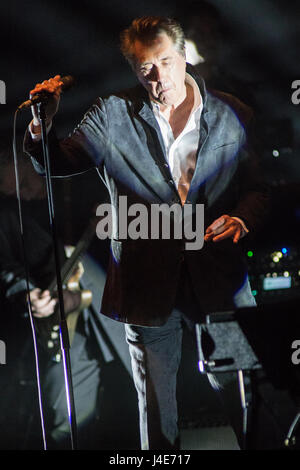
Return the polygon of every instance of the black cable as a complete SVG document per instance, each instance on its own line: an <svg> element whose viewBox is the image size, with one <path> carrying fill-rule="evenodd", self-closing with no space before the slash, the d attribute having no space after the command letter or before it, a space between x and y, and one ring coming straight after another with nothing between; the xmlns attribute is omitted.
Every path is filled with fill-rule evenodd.
<svg viewBox="0 0 300 470"><path fill-rule="evenodd" d="M14 115L13 132L13 152L15 173L16 185L16 190L18 205L19 219L21 236L22 248L24 260L25 275L27 294L27 300L28 310L32 334L33 340L35 361L36 375L38 395L40 418L41 422L41 427L43 442L44 450L48 449L47 448L42 402L41 383L40 378L39 361L37 343L36 332L32 313L32 309L30 297L29 272L25 246L24 234L23 219L21 199L19 182L18 163L17 153L16 146L16 123L18 110L17 109Z"/></svg>

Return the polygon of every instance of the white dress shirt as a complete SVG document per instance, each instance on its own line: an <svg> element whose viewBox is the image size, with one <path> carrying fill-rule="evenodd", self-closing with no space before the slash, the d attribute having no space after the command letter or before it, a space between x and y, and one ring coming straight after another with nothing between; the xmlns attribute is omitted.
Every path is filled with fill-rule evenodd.
<svg viewBox="0 0 300 470"><path fill-rule="evenodd" d="M203 108L202 98L198 87L194 79L188 74L186 74L186 83L192 86L194 94L194 104L187 122L181 133L175 139L171 126L166 118L161 112L158 104L152 102L153 111L161 130L167 157L170 169L179 194L180 195L182 204L184 204L195 169L199 139L201 113Z"/></svg>

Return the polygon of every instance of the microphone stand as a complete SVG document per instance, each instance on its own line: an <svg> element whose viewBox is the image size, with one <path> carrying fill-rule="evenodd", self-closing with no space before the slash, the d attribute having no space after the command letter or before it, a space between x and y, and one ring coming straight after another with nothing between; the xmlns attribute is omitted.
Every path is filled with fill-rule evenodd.
<svg viewBox="0 0 300 470"><path fill-rule="evenodd" d="M70 345L68 329L65 315L63 294L59 256L58 244L55 221L54 205L51 178L49 153L48 142L48 138L46 130L45 115L44 105L38 102L37 106L41 128L42 143L44 159L44 163L46 174L46 180L48 200L48 205L50 221L52 232L55 260L60 316L60 339L64 372L67 405L70 429L71 447L74 451L77 447L77 430L74 395L71 369L70 350Z"/></svg>

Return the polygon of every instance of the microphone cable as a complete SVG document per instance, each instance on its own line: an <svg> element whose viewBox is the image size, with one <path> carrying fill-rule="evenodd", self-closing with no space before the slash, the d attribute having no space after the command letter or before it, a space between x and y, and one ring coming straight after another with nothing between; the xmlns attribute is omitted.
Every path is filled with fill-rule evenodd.
<svg viewBox="0 0 300 470"><path fill-rule="evenodd" d="M32 307L30 299L29 272L28 263L25 246L24 232L22 208L19 179L16 137L16 127L17 115L19 110L17 109L14 114L13 127L13 152L16 186L16 191L17 197L19 218L21 238L25 272L25 276L27 293L27 297L28 311L32 334L34 351L35 361L36 378L38 395L39 410L40 416L42 437L44 450L47 450L47 446L42 401L41 385L40 374L38 350L37 343L36 332L32 312Z"/></svg>

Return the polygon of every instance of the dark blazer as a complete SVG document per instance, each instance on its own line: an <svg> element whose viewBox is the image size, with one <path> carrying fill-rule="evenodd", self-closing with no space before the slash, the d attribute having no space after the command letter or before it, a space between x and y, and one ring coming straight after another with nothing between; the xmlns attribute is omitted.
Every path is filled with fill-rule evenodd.
<svg viewBox="0 0 300 470"><path fill-rule="evenodd" d="M49 144L53 175L68 176L96 167L107 187L114 212L118 214L120 196L127 196L128 205L141 202L150 208L151 204L167 204L181 203L167 161L161 133L153 113L147 93L141 85L134 88L96 101L70 136L62 141L57 140L54 129L49 132ZM185 240L120 239L118 221L116 217L113 229L110 260L102 302L101 312L119 321L144 325L162 325L172 311L177 290L181 264L184 256L191 275L192 283L203 312L208 312L233 308L233 295L242 285L247 275L247 268L242 243L236 245L229 239L217 244L205 243L201 250L185 251ZM223 214L241 217L251 233L258 228L265 214L268 198L268 193L262 181L255 154L251 151L246 136L246 128L251 122L251 111L234 97L220 93L207 92L203 80L187 68L197 81L203 100L203 110L200 123L200 135L196 166L186 202L195 210L196 204L205 204L205 227ZM36 170L41 171L42 153L40 144L34 144L28 132L25 138L25 151L33 157Z"/></svg>

